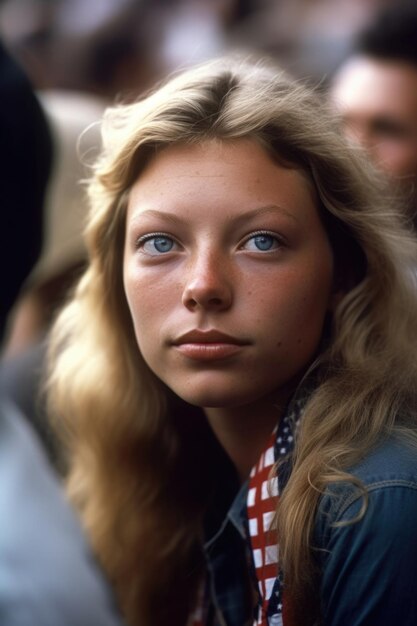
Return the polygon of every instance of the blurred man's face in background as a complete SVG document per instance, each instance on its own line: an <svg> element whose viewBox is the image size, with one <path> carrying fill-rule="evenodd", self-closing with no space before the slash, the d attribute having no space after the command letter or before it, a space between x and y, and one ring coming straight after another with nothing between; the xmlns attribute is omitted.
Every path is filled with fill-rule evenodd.
<svg viewBox="0 0 417 626"><path fill-rule="evenodd" d="M364 56L357 56L347 61L336 75L331 90L331 98L342 114L343 127L347 137L367 149L373 161L396 182L400 183L405 193L413 195L412 203L417 210L417 66L401 61L379 60Z"/></svg>

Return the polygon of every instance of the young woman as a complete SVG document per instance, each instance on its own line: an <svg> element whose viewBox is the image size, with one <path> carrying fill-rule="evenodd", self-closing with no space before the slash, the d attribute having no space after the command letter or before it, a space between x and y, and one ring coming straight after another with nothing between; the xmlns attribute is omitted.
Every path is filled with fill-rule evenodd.
<svg viewBox="0 0 417 626"><path fill-rule="evenodd" d="M367 165L345 145L334 122L316 96L269 65L225 59L183 73L140 102L108 110L103 123L103 149L89 187L91 211L86 237L91 262L72 299L61 315L53 333L50 402L69 444L69 491L82 516L100 560L113 583L128 624L135 625L326 625L416 624L417 533L416 358L417 293L414 283L415 246Z"/></svg>

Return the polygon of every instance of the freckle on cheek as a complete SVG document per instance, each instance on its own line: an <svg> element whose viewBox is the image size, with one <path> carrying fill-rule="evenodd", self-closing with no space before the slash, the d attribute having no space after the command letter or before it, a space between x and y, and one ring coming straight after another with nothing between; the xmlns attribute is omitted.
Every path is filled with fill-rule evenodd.
<svg viewBox="0 0 417 626"><path fill-rule="evenodd" d="M282 342L280 341L276 344L278 348L282 346Z"/></svg>

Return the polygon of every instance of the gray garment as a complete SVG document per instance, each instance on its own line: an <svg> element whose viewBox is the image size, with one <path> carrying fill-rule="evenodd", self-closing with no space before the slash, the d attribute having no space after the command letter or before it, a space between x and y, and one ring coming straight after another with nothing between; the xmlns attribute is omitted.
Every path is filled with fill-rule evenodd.
<svg viewBox="0 0 417 626"><path fill-rule="evenodd" d="M16 406L23 416L31 425L34 431L39 438L47 455L55 469L61 470L59 448L55 434L48 420L45 404L45 398L41 388L44 382L47 344L45 338L31 345L20 354L12 358L0 360L0 396L5 394Z"/></svg>
<svg viewBox="0 0 417 626"><path fill-rule="evenodd" d="M122 626L122 621L118 614L112 594L92 555L75 516L65 499L60 486L36 436L15 406L2 399L0 404L0 626Z"/></svg>

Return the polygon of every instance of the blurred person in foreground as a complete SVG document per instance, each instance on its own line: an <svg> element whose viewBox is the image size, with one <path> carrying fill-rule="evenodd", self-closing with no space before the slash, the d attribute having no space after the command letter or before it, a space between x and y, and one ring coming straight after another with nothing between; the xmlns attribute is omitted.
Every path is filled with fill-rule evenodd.
<svg viewBox="0 0 417 626"><path fill-rule="evenodd" d="M105 101L86 93L73 92L64 90L46 90L35 92L44 113L52 135L54 159L43 209L44 239L41 255L33 268L15 305L9 326L7 340L2 355L3 359L12 359L43 339L55 315L72 284L83 268L85 260L85 251L81 236L86 215L86 200L82 180L87 177L87 170L82 161L90 159L99 151L98 130L97 126L105 107Z"/></svg>
<svg viewBox="0 0 417 626"><path fill-rule="evenodd" d="M368 161L347 144L323 100L272 64L224 58L181 73L141 101L107 110L102 123L103 146L89 185L90 211L86 234L89 262L68 305L61 312L51 335L49 404L69 448L68 490L80 511L98 555L112 581L130 626L311 626L411 625L417 622L417 532L417 366L415 353L417 292L409 269L415 262L417 243L400 222L398 208L391 203Z"/></svg>
<svg viewBox="0 0 417 626"><path fill-rule="evenodd" d="M88 175L82 161L90 159L99 149L98 129L94 124L101 118L104 108L103 101L89 94L61 90L49 91L36 92L51 131L54 151L54 161L44 204L44 241L40 257L27 279L10 315L7 336L4 342L0 367L0 387L6 387L9 395L34 427L55 467L62 468L59 448L45 413L42 389L42 382L48 330L57 311L62 305L85 264L85 250L81 235L84 225L86 209L86 200L81 180Z"/></svg>
<svg viewBox="0 0 417 626"><path fill-rule="evenodd" d="M394 188L403 196L409 217L417 227L417 8L416 2L399 2L382 10L368 26L359 34L351 54L339 68L333 78L330 90L331 99L341 111L344 132L352 141L360 143L368 152L371 158L380 169L388 175Z"/></svg>
<svg viewBox="0 0 417 626"><path fill-rule="evenodd" d="M31 428L3 388L0 395L0 623L5 626L120 626L112 595L94 560L77 520L64 498L61 488ZM1 341L9 311L40 250L42 226L42 208L52 157L49 131L40 107L25 76L0 44L0 85L2 94L0 124L4 144L1 153L1 169L2 226L0 230L1 272Z"/></svg>

